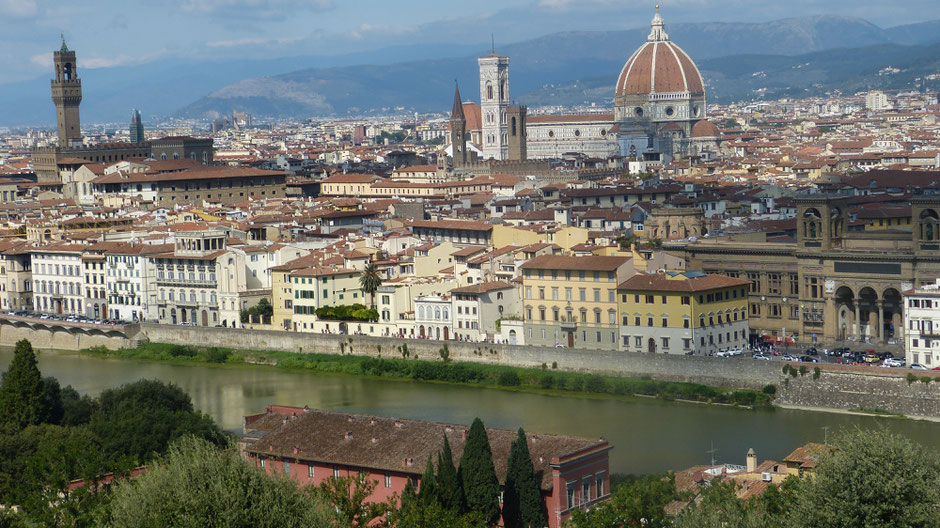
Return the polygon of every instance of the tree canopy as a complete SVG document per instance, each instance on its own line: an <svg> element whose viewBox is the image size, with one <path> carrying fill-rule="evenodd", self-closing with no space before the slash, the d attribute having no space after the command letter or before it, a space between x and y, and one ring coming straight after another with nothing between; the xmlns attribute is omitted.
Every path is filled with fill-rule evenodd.
<svg viewBox="0 0 940 528"><path fill-rule="evenodd" d="M0 423L11 424L19 428L44 423L49 413L47 395L44 390L44 385L31 344L28 340L24 339L15 343L14 356L0 386Z"/></svg>
<svg viewBox="0 0 940 528"><path fill-rule="evenodd" d="M375 294L382 283L382 279L374 263L370 263L365 266L360 277L360 286L363 292L371 294L371 305L373 309L375 306Z"/></svg>
<svg viewBox="0 0 940 528"><path fill-rule="evenodd" d="M524 431L520 428L516 439L512 442L507 463L507 473L504 485L504 497L502 513L505 528L541 528L547 525L547 521L541 496L539 477L536 475Z"/></svg>
<svg viewBox="0 0 940 528"><path fill-rule="evenodd" d="M221 449L209 442L185 436L171 445L167 454L151 465L148 472L138 477L119 482L114 489L108 525L114 528L161 528L169 526L192 528L226 527L314 528L330 526L328 510L317 497L298 488L297 484L283 477L269 475L242 460L233 447Z"/></svg>
<svg viewBox="0 0 940 528"><path fill-rule="evenodd" d="M466 512L480 512L484 521L491 525L497 524L500 518L499 495L500 491L499 484L492 458L492 453L485 427L480 419L476 418L470 427L458 471L464 495Z"/></svg>

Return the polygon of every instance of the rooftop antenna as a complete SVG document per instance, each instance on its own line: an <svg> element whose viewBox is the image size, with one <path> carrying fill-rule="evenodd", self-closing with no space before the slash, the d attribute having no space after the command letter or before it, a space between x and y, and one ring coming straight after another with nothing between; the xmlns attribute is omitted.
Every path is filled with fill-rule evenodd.
<svg viewBox="0 0 940 528"><path fill-rule="evenodd" d="M495 54L495 37L494 33L491 33L491 46L492 54L496 55Z"/></svg>
<svg viewBox="0 0 940 528"><path fill-rule="evenodd" d="M719 452L718 451L714 446L713 440L711 443L711 449L707 451L705 451L711 455L711 466L715 466L716 463L715 458L715 453Z"/></svg>

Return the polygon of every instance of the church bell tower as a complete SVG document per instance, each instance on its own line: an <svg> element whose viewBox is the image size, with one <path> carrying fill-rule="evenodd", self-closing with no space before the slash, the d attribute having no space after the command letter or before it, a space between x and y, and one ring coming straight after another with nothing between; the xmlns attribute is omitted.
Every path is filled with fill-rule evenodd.
<svg viewBox="0 0 940 528"><path fill-rule="evenodd" d="M451 137L451 142L453 150L453 164L454 168L461 168L466 166L468 159L466 149L466 120L459 92L459 87L455 87L454 102L450 119Z"/></svg>
<svg viewBox="0 0 940 528"><path fill-rule="evenodd" d="M77 75L76 55L74 51L68 49L63 37L61 49L54 52L55 79L51 81L52 99L56 107L59 147L67 147L75 143L81 143L82 138L80 127L79 106L82 99L82 91L81 82Z"/></svg>

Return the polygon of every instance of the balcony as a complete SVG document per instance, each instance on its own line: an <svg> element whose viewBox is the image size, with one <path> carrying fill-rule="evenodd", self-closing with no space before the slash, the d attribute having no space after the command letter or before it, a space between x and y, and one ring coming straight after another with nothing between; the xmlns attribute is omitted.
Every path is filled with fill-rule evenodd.
<svg viewBox="0 0 940 528"><path fill-rule="evenodd" d="M218 282L214 280L192 280L180 278L157 278L155 282L159 285L166 286L200 287L216 288Z"/></svg>

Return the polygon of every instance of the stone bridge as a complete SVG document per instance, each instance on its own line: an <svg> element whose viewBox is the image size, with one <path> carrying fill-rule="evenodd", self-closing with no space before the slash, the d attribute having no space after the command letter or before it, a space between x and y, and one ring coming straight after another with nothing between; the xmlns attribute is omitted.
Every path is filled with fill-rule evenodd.
<svg viewBox="0 0 940 528"><path fill-rule="evenodd" d="M78 350L84 348L99 346L111 348L132 347L137 345L139 330L139 324L116 325L72 322L54 319L44 319L37 316L14 316L5 314L0 316L0 346L12 346L21 339L29 339L36 349Z"/></svg>

